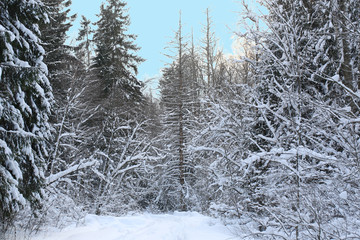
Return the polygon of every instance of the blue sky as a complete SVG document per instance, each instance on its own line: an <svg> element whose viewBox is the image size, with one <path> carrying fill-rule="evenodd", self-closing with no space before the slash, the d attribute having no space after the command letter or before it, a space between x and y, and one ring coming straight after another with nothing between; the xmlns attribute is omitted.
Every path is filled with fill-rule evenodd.
<svg viewBox="0 0 360 240"><path fill-rule="evenodd" d="M201 30L206 21L205 9L209 8L213 20L215 33L219 40L219 46L222 47L225 53L231 53L232 37L237 25L238 17L238 13L240 10L240 3L235 0L127 0L131 22L129 33L139 35L135 43L142 48L137 54L147 60L139 66L139 72L138 76L140 80L158 75L160 70L169 60L163 54L167 52L164 49L171 40L178 26L179 12L181 10L184 30L189 36L189 41L191 29L193 28L195 41L199 41L203 36ZM82 14L95 22L102 0L72 0L72 13L77 13L78 17L69 33L70 37L75 36Z"/></svg>

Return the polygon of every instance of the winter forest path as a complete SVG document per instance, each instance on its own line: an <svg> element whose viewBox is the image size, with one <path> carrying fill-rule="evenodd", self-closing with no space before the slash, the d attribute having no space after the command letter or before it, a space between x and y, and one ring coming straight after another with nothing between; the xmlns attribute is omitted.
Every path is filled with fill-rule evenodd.
<svg viewBox="0 0 360 240"><path fill-rule="evenodd" d="M85 219L83 224L77 227L73 226L64 229L60 232L51 232L34 237L30 240L232 240L237 239L231 232L231 228L224 225L220 220L204 216L200 214L192 212L181 213L177 212L173 214L156 215L152 214L145 214L132 216L118 217L102 216L88 215Z"/></svg>

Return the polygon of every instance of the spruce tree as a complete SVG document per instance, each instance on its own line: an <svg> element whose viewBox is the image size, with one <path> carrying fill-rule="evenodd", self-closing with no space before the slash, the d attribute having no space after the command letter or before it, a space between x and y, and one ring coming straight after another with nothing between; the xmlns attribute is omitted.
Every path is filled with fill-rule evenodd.
<svg viewBox="0 0 360 240"><path fill-rule="evenodd" d="M77 46L75 49L76 50L76 54L80 60L82 60L83 64L85 64L87 68L89 68L91 64L91 59L93 47L93 43L91 37L94 31L91 27L91 21L89 20L84 16L82 16L81 25L78 36L76 40L81 41Z"/></svg>
<svg viewBox="0 0 360 240"><path fill-rule="evenodd" d="M82 65L74 56L71 47L65 44L67 37L67 32L72 25L71 23L76 16L69 16L71 1L65 0L45 0L44 3L48 16L49 22L40 25L41 37L45 51L44 61L48 67L48 77L53 89L54 99L54 105L51 117L52 129L52 143L53 148L48 161L48 175L52 174L61 169L59 162L71 162L70 155L66 153L69 149L62 146L71 146L71 139L61 139L62 135L67 132L71 132L70 128L72 124L69 119L73 117L68 114L71 112L68 107L71 96L70 89L73 91L78 87L73 83L80 78ZM64 153L64 157L60 156Z"/></svg>
<svg viewBox="0 0 360 240"><path fill-rule="evenodd" d="M106 4L102 4L100 8L99 20L96 24L97 28L93 37L93 41L95 48L95 55L92 60L88 79L91 83L87 91L87 99L90 105L96 108L96 113L90 119L88 126L92 128L91 143L89 143L91 151L91 158L100 160L95 175L90 177L89 182L92 189L96 189L90 199L93 204L94 211L98 214L105 211L115 211L117 205L123 204L122 201L132 202L130 208L136 208L135 193L129 187L139 187L135 184L140 183L141 175L138 171L141 165L138 158L140 147L143 143L139 138L143 129L142 105L144 101L141 90L142 84L137 78L138 65L144 60L135 53L140 49L135 45L136 36L128 33L130 18L127 14L126 3L120 0L108 0ZM122 194L126 195L128 192L129 198L117 198ZM108 206L109 200L114 205ZM121 191L125 189L130 192ZM117 197L112 199L113 195Z"/></svg>
<svg viewBox="0 0 360 240"><path fill-rule="evenodd" d="M54 95L56 103L56 110L61 107L63 99L66 99L66 92L69 88L71 84L71 72L69 75L70 68L75 62L70 46L66 45L65 42L67 39L67 32L72 25L72 21L75 19L76 15L69 16L71 0L43 0L47 10L49 22L45 24L40 25L41 35L41 39L43 43L45 51L45 55L44 62L48 65L49 76L48 76L54 90Z"/></svg>
<svg viewBox="0 0 360 240"><path fill-rule="evenodd" d="M53 88L54 100L50 121L51 125L51 134L49 154L47 161L46 181L47 187L45 192L47 197L44 203L46 208L51 204L51 211L45 212L43 218L50 217L55 210L68 215L77 211L75 205L83 206L85 197L80 195L86 194L81 184L75 184L76 181L86 182L87 169L96 163L93 159L89 158L88 144L90 132L87 124L87 120L94 112L87 103L84 95L87 88L85 65L75 56L73 47L66 44L67 36L68 31L72 25L75 15L69 16L71 1L66 0L43 0L49 18L47 23L40 25L41 35L42 40L45 50L45 56L44 60L48 67L49 73L48 78ZM72 211L64 211L63 200L73 204L69 204L65 207Z"/></svg>
<svg viewBox="0 0 360 240"><path fill-rule="evenodd" d="M39 1L12 0L12 1L0 1L0 74L1 78L0 91L0 196L0 221L3 228L8 224L11 225L14 215L22 209L28 202L33 207L39 207L42 194L45 160L48 150L46 141L49 137L49 126L48 122L52 98L51 88L46 75L46 66L43 62L44 50L40 44L38 24L46 20L43 4Z"/></svg>
<svg viewBox="0 0 360 240"><path fill-rule="evenodd" d="M104 106L111 101L112 107L118 107L123 103L122 107L126 106L125 102L128 103L138 102L142 99L141 88L141 84L136 76L138 69L138 64L142 62L142 58L135 54L139 49L134 42L137 36L127 33L130 22L130 18L126 13L126 3L121 0L108 0L106 5L102 4L99 15L100 19L96 24L97 28L94 35L95 53L94 63L92 68L98 79L98 89L96 97Z"/></svg>
<svg viewBox="0 0 360 240"><path fill-rule="evenodd" d="M160 204L163 210L180 210L184 211L198 207L196 199L197 197L193 187L196 181L196 177L194 173L195 163L190 157L191 152L189 143L197 124L197 119L200 113L200 93L199 89L200 85L200 77L198 56L197 56L194 45L189 49L185 41L180 16L179 27L171 44L174 51L174 56L169 56L173 62L163 70L163 75L160 81L161 99L160 103L163 113L162 117L164 130L163 137L165 141L164 146L164 167L161 174L160 180L162 188L160 200Z"/></svg>

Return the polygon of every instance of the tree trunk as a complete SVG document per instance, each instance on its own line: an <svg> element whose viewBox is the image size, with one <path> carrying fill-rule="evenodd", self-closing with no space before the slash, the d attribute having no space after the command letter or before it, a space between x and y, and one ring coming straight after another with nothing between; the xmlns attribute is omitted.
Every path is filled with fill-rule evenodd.
<svg viewBox="0 0 360 240"><path fill-rule="evenodd" d="M187 210L185 202L185 198L184 194L185 190L185 186L184 165L184 144L183 113L183 102L182 95L184 90L183 87L183 71L182 73L183 65L183 61L182 34L181 16L181 12L180 12L178 40L179 44L178 55L179 66L178 71L179 91L180 95L179 100L179 115L178 119L179 123L179 181L181 186L180 195L181 208L182 212Z"/></svg>

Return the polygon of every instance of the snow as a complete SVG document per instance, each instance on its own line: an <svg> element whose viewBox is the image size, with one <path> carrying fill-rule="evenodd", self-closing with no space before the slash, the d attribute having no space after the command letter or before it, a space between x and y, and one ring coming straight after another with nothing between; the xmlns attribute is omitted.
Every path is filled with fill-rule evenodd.
<svg viewBox="0 0 360 240"><path fill-rule="evenodd" d="M36 35L30 30L24 26L21 22L17 20L15 23L15 26L31 39L34 42L38 42L38 39Z"/></svg>
<svg viewBox="0 0 360 240"><path fill-rule="evenodd" d="M197 240L201 239L212 240L225 240L236 239L231 233L229 228L222 224L220 220L204 216L195 212L176 212L172 214L157 215L147 213L140 215L118 217L89 215L85 217L83 226L70 226L61 231L38 235L29 239L32 240L119 240Z"/></svg>
<svg viewBox="0 0 360 240"><path fill-rule="evenodd" d="M348 197L348 195L346 191L342 191L344 192L340 193L340 195L339 195L341 199L342 199L346 200Z"/></svg>
<svg viewBox="0 0 360 240"><path fill-rule="evenodd" d="M3 25L0 24L0 32L5 32L6 30Z"/></svg>
<svg viewBox="0 0 360 240"><path fill-rule="evenodd" d="M332 78L333 81L338 82L339 82L340 78L341 77L337 74L338 75L334 75Z"/></svg>
<svg viewBox="0 0 360 240"><path fill-rule="evenodd" d="M19 104L20 107L22 111L26 111L30 116L32 113L32 111L30 107L25 101L25 94L21 89L19 85L18 89L18 93L16 95L16 99Z"/></svg>
<svg viewBox="0 0 360 240"><path fill-rule="evenodd" d="M86 168L91 166L96 165L97 161L95 160L84 163L82 162L66 169L66 170L59 172L55 174L53 174L46 178L46 184L50 184L63 177L78 170Z"/></svg>

